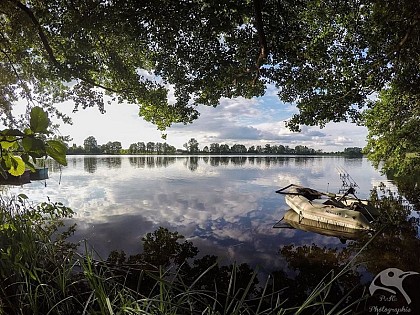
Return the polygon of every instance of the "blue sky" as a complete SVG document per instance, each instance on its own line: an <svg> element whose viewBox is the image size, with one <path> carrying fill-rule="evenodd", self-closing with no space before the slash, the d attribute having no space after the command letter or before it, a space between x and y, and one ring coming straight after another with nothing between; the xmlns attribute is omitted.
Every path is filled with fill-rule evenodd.
<svg viewBox="0 0 420 315"><path fill-rule="evenodd" d="M201 114L198 120L189 125L177 124L167 130L167 142L180 149L191 138L197 139L201 148L214 142L232 144L239 143L248 146L252 145L279 144L292 147L299 145L305 145L312 148L327 151L341 151L345 148L354 146L364 147L367 132L366 128L347 123L330 123L324 128L303 126L301 133L292 133L285 126L285 121L298 111L294 105L282 103L278 98L273 88L269 89L264 97L249 99L240 98L230 99L222 99L219 106L215 108L202 106L198 108ZM155 126L146 122L138 116L138 106L129 104L116 104L106 105L106 114L100 114L97 108L91 108L72 113L73 106L69 104L62 104L58 107L73 118L73 126L62 125L60 131L62 135L70 135L73 139L73 143L81 145L88 136L94 136L99 144L103 144L109 141L121 141L123 148L128 148L131 143L142 141L164 142Z"/></svg>

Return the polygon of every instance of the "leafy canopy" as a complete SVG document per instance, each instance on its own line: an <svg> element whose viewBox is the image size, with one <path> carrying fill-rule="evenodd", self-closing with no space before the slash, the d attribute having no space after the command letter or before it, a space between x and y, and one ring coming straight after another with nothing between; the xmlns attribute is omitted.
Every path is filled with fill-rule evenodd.
<svg viewBox="0 0 420 315"><path fill-rule="evenodd" d="M188 123L198 117L197 104L217 106L220 97L250 96L261 95L264 89L262 81L248 87L245 82L254 76L250 70L254 67L256 52L246 53L253 44L254 32L251 25L245 24L252 10L248 2L243 2L239 5L226 1L211 3L196 1L183 2L162 0L154 1L29 1L7 0L0 15L3 26L0 55L2 76L3 96L2 111L7 114L13 102L23 96L51 108L58 101L71 100L75 103L75 109L95 106L104 111L104 96L109 95L118 101L140 104L140 116L155 124L162 130L174 123ZM174 86L174 102L168 101L168 83Z"/></svg>
<svg viewBox="0 0 420 315"><path fill-rule="evenodd" d="M198 118L200 105L217 106L221 98L241 96L250 97L263 95L267 84L276 85L281 100L296 103L299 111L287 124L293 130L299 130L300 124L324 126L328 122L350 121L364 124L363 111L369 107L379 114L374 108L383 101L371 102L372 97L392 87L393 93L417 99L420 91L420 7L416 1L339 0L251 0L233 1L195 0L185 1L149 0L143 1L129 0L121 1L87 0L69 1L57 0L35 1L4 0L0 14L0 107L4 118L11 119L12 104L22 97L26 97L29 107L36 103L54 113L54 104L67 100L74 101L75 109L95 106L104 111L104 95L110 95L115 101L139 104L139 115L162 130L174 123L189 123ZM379 153L373 158L383 160L389 157ZM369 140L387 142L384 137ZM410 145L410 150L418 151L417 147Z"/></svg>
<svg viewBox="0 0 420 315"><path fill-rule="evenodd" d="M376 168L383 160L382 169L388 172L397 172L393 175L409 174L418 171L420 139L420 98L410 93L402 93L391 87L381 93L379 99L372 108L366 111L364 117L365 123L369 130L367 146L364 149L370 159L374 161Z"/></svg>

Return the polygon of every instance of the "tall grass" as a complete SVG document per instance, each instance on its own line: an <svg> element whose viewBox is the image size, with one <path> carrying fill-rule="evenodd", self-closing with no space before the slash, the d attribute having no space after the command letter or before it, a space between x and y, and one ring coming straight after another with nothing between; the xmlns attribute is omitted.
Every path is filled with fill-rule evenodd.
<svg viewBox="0 0 420 315"><path fill-rule="evenodd" d="M14 198L0 199L0 314L172 314L206 314L210 315L241 314L344 314L363 300L364 296L355 299L349 304L345 295L338 304L330 304L329 296L332 285L352 267L352 260L339 274L328 273L303 303L295 307L285 307L284 289L275 291L270 276L259 290L254 289L259 270L252 271L244 284L241 278L240 266L233 264L229 270L228 283L224 286L217 282L207 283L207 277L218 267L217 262L210 265L194 279L189 279L187 266L170 267L124 264L112 264L106 261L94 259L95 255L86 246L83 256L77 252L77 245L65 241L74 230L74 226L64 228L62 220L73 215L71 210L59 203L44 203L34 206L28 202L26 196L20 195Z"/></svg>

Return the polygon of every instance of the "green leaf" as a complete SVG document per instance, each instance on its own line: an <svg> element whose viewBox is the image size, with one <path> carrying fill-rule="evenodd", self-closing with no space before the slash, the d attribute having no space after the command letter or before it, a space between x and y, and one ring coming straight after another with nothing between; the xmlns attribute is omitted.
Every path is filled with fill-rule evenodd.
<svg viewBox="0 0 420 315"><path fill-rule="evenodd" d="M7 136L5 137L1 137L0 140L0 144L3 149L7 149L15 145L17 140L15 136Z"/></svg>
<svg viewBox="0 0 420 315"><path fill-rule="evenodd" d="M4 169L8 171L11 167L12 166L11 161L11 156L9 152L3 152L2 159L2 165Z"/></svg>
<svg viewBox="0 0 420 315"><path fill-rule="evenodd" d="M11 156L10 159L11 163L11 167L8 170L9 173L14 176L18 176L22 175L25 171L25 164L21 157L17 156Z"/></svg>
<svg viewBox="0 0 420 315"><path fill-rule="evenodd" d="M24 149L26 152L35 153L35 155L40 155L36 157L41 157L45 155L45 150L46 150L44 142L42 140L32 137L25 137L22 141L22 145Z"/></svg>
<svg viewBox="0 0 420 315"><path fill-rule="evenodd" d="M67 166L66 153L66 146L61 141L55 140L50 140L46 141L47 146L46 147L46 151L48 155L62 165Z"/></svg>
<svg viewBox="0 0 420 315"><path fill-rule="evenodd" d="M25 162L27 168L28 168L33 172L37 171L36 170L35 166L29 161L30 156L26 153L25 153L21 155L22 160Z"/></svg>
<svg viewBox="0 0 420 315"><path fill-rule="evenodd" d="M42 108L38 107L34 107L31 111L30 116L30 127L33 132L44 133L48 133L47 129L50 123L50 119L49 121L48 115Z"/></svg>
<svg viewBox="0 0 420 315"><path fill-rule="evenodd" d="M20 130L16 129L6 129L0 132L1 135L10 136L16 136L21 137L19 136L24 136L24 135Z"/></svg>
<svg viewBox="0 0 420 315"><path fill-rule="evenodd" d="M7 223L3 223L5 224L0 225L0 231L4 231L8 230L17 231L17 230L14 224Z"/></svg>
<svg viewBox="0 0 420 315"><path fill-rule="evenodd" d="M23 160L28 164L29 160L29 156L31 156L35 163L35 159L43 157L47 155L44 141L41 140L33 137L25 137L22 141L22 145L26 153L22 155Z"/></svg>
<svg viewBox="0 0 420 315"><path fill-rule="evenodd" d="M25 128L24 131L24 135L32 135L35 133L29 128Z"/></svg>

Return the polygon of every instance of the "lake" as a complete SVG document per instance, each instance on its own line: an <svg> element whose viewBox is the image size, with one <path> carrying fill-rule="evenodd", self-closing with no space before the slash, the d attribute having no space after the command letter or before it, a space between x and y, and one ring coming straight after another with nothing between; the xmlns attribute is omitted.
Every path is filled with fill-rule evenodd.
<svg viewBox="0 0 420 315"><path fill-rule="evenodd" d="M58 201L71 208L76 212L74 219L77 224L77 230L72 240L86 239L95 249L100 256L106 258L110 250L123 250L130 255L141 251L141 237L161 226L180 233L197 246L201 256L210 253L218 256L226 262L245 262L253 266L258 265L265 269L284 268L287 263L279 253L280 247L288 245L299 246L315 244L322 247L339 248L344 246L340 239L294 229L276 229L272 226L280 220L288 209L283 196L275 193L276 190L292 183L299 184L324 191L338 192L342 184L339 173L345 170L359 184L358 197L367 198L371 189L383 182L392 185L373 168L368 160L363 158L354 159L326 156L225 156L221 157L209 156L68 156L68 167L61 167L49 161L49 179L9 189L13 193L24 193L36 201Z"/></svg>
<svg viewBox="0 0 420 315"><path fill-rule="evenodd" d="M396 192L394 185L372 167L369 161L363 158L353 159L329 156L97 156L68 156L68 167L60 167L48 159L49 179L6 189L8 194L25 193L31 200L61 202L75 211L75 216L67 223L77 223L76 232L69 239L74 242L82 241L80 251L84 252L83 240L103 259L107 259L111 251L124 251L127 258L143 252L142 237L162 227L185 236L200 251L191 262L200 275L218 259L219 265L240 264L238 279L247 279L254 270L258 270L258 282L263 285L266 279L271 279L270 290L281 290L283 298L292 306L303 302L328 272L339 273L351 260L353 268L338 279L330 294L331 301L339 302L347 292L352 292L345 304L369 292L369 285L380 285L374 279L388 270L415 271L416 275L404 280L404 288L413 298L409 308L420 312L420 292L417 285L420 280L419 237L419 217L407 220L407 212L394 203L384 210L386 221L380 224L376 233L366 233L357 238L330 236L295 228L273 228L289 209L283 197L274 191L293 183L336 194L342 187L341 174L349 174L358 185L356 194L360 198L367 198L373 188L383 183ZM408 306L402 294L393 295L381 290L363 308ZM229 283L228 274L216 274L217 279ZM155 241L154 246L161 248L167 244Z"/></svg>

